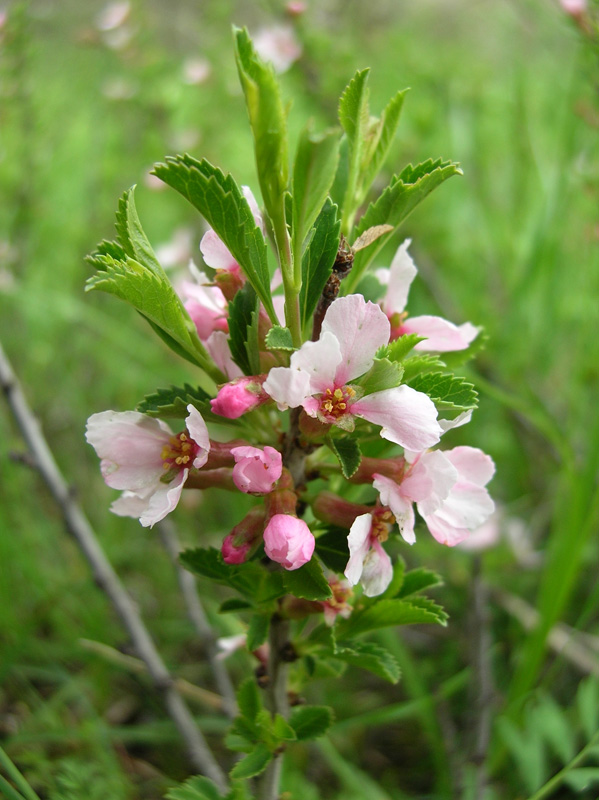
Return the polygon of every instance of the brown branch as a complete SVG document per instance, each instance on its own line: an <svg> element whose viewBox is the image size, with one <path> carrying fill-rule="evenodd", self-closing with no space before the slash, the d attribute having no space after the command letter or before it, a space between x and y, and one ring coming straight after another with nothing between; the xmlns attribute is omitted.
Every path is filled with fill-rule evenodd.
<svg viewBox="0 0 599 800"><path fill-rule="evenodd" d="M91 567L96 583L106 593L130 636L136 651L146 665L155 688L162 693L166 708L176 725L185 743L193 766L207 775L223 790L227 787L226 777L211 752L201 732L197 727L188 708L177 689L134 603L123 586L103 551L89 522L76 502L58 467L37 420L29 407L8 359L0 344L0 385L17 424L35 462L36 468L50 491L61 511L66 528L72 534Z"/></svg>

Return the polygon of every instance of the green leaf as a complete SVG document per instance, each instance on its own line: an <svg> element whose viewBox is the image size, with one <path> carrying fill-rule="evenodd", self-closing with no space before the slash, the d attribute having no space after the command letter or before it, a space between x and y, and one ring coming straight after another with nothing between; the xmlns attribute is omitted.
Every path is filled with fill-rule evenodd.
<svg viewBox="0 0 599 800"><path fill-rule="evenodd" d="M302 257L302 284L300 292L300 309L302 326L304 329L315 310L326 283L331 274L333 265L339 249L340 231L341 222L337 218L337 206L327 199L315 223Z"/></svg>
<svg viewBox="0 0 599 800"><path fill-rule="evenodd" d="M290 741L295 741L297 738L295 731L287 721L280 714L276 714L273 721L272 728L272 733L279 742Z"/></svg>
<svg viewBox="0 0 599 800"><path fill-rule="evenodd" d="M349 551L347 541L348 531L340 528L330 526L325 533L316 539L316 552L326 566L330 569L336 572L343 573L347 565L349 558Z"/></svg>
<svg viewBox="0 0 599 800"><path fill-rule="evenodd" d="M250 283L246 283L244 287L236 293L232 301L228 303L229 321L229 344L233 359L246 375L255 375L260 372L257 336L258 304L258 298Z"/></svg>
<svg viewBox="0 0 599 800"><path fill-rule="evenodd" d="M264 743L259 743L256 748L241 760L235 764L230 773L231 778L238 779L247 779L260 774L264 771L273 757L273 755Z"/></svg>
<svg viewBox="0 0 599 800"><path fill-rule="evenodd" d="M308 126L300 134L294 166L292 192L292 232L293 250L296 256L300 256L303 242L322 209L334 179L338 163L340 138L338 130L328 131L320 135L314 135Z"/></svg>
<svg viewBox="0 0 599 800"><path fill-rule="evenodd" d="M204 159L200 162L188 155L166 158L166 163L155 164L154 174L185 197L204 217L237 261L262 302L273 324L279 324L272 303L266 244L261 231L256 225L251 209L241 190L231 175L227 175Z"/></svg>
<svg viewBox="0 0 599 800"><path fill-rule="evenodd" d="M397 683L401 672L397 661L391 653L380 645L370 642L353 642L349 643L341 642L335 653L335 658L369 671L392 683Z"/></svg>
<svg viewBox="0 0 599 800"><path fill-rule="evenodd" d="M339 461L343 475L348 479L357 471L361 461L361 452L357 438L352 436L338 437L327 436L326 440L327 444L333 452Z"/></svg>
<svg viewBox="0 0 599 800"><path fill-rule="evenodd" d="M119 201L119 205L116 215L116 226L119 243L124 253L156 274L159 278L166 278L166 274L159 263L152 247L144 232L136 210L134 199L135 185L123 194ZM125 260L121 256L119 260Z"/></svg>
<svg viewBox="0 0 599 800"><path fill-rule="evenodd" d="M230 598L221 603L217 613L228 613L248 610L252 608L252 604L247 601L240 598Z"/></svg>
<svg viewBox="0 0 599 800"><path fill-rule="evenodd" d="M364 394L370 394L399 386L403 375L403 367L399 364L386 358L375 358L372 366L369 371L355 382L364 389Z"/></svg>
<svg viewBox="0 0 599 800"><path fill-rule="evenodd" d="M399 362L404 360L409 353L419 342L424 341L425 337L422 337L417 334L413 333L411 334L405 334L399 337L387 345L380 348L376 355L380 358L386 358L394 362Z"/></svg>
<svg viewBox="0 0 599 800"><path fill-rule="evenodd" d="M247 677L240 685L237 691L237 701L240 713L244 717L254 723L258 714L262 710L263 706L259 690L254 677Z"/></svg>
<svg viewBox="0 0 599 800"><path fill-rule="evenodd" d="M179 297L166 277L130 258L125 261L116 261L111 256L99 255L89 259L100 271L86 281L86 291L99 290L116 296L132 305L149 323L171 349L179 355L200 367L216 381L222 381L224 377L216 367L199 339L195 326L187 314Z"/></svg>
<svg viewBox="0 0 599 800"><path fill-rule="evenodd" d="M408 382L421 373L437 371L446 367L445 362L441 359L439 355L433 354L425 354L414 355L403 362L404 372L403 378L404 382Z"/></svg>
<svg viewBox="0 0 599 800"><path fill-rule="evenodd" d="M283 579L283 584L286 591L296 597L314 601L322 601L332 596L332 592L321 566L317 559L313 557L309 562L298 569L294 570L287 570L282 573Z"/></svg>
<svg viewBox="0 0 599 800"><path fill-rule="evenodd" d="M416 375L410 382L410 386L415 389L428 395L440 410L466 410L477 407L478 402L478 395L473 385L461 377L435 372Z"/></svg>
<svg viewBox="0 0 599 800"><path fill-rule="evenodd" d="M165 796L166 800L222 800L222 796L213 782L207 778L199 776L194 776L188 780L183 784L168 791Z"/></svg>
<svg viewBox="0 0 599 800"><path fill-rule="evenodd" d="M395 176L388 186L375 202L371 204L357 225L356 234L358 236L369 228L387 223L396 229L423 199L446 180L456 174L462 174L457 164L440 159L434 160L430 159L415 167L408 165L399 176ZM356 254L352 271L344 283L344 293L351 293L370 263L392 234L387 234Z"/></svg>
<svg viewBox="0 0 599 800"><path fill-rule="evenodd" d="M599 767L581 767L569 770L564 777L564 782L570 786L577 794L587 791L593 784L599 784Z"/></svg>
<svg viewBox="0 0 599 800"><path fill-rule="evenodd" d="M443 585L443 580L439 574L424 567L419 567L406 573L400 590L397 595L400 599L434 586Z"/></svg>
<svg viewBox="0 0 599 800"><path fill-rule="evenodd" d="M137 405L136 410L149 416L154 417L185 419L189 413L186 407L190 404L202 408L210 400L210 395L199 387L194 388L185 382L183 387L172 386L167 389L158 389L155 393L148 395Z"/></svg>
<svg viewBox="0 0 599 800"><path fill-rule="evenodd" d="M344 229L351 227L351 221L359 203L357 198L358 184L366 137L368 132L370 119L369 106L369 91L367 87L369 68L357 72L343 92L339 104L339 120L346 134L348 142L349 168L347 184L343 204L344 233L349 234L349 230Z"/></svg>
<svg viewBox="0 0 599 800"><path fill-rule="evenodd" d="M531 714L531 723L538 729L557 757L561 759L564 764L568 763L576 755L576 739L575 734L564 712L549 695L544 695Z"/></svg>
<svg viewBox="0 0 599 800"><path fill-rule="evenodd" d="M589 741L599 729L599 680L595 677L589 677L582 681L579 685L576 696L576 702L579 718L584 732Z"/></svg>
<svg viewBox="0 0 599 800"><path fill-rule="evenodd" d="M266 348L269 350L278 350L291 351L295 350L293 343L291 331L286 327L275 325L268 332L265 339Z"/></svg>
<svg viewBox="0 0 599 800"><path fill-rule="evenodd" d="M364 156L364 165L360 179L360 188L358 196L358 203L362 204L388 153L397 129L407 89L398 92L389 102L383 112L380 119L370 128L366 144L366 152Z"/></svg>
<svg viewBox="0 0 599 800"><path fill-rule="evenodd" d="M249 651L253 652L265 642L268 636L271 616L269 615L255 613L251 617L247 633L247 639L246 646Z"/></svg>
<svg viewBox="0 0 599 800"><path fill-rule="evenodd" d="M355 610L349 619L337 621L338 638L353 637L378 628L408 624L437 623L446 625L447 615L442 608L427 598L413 598L409 601L397 599L385 599L363 609Z"/></svg>
<svg viewBox="0 0 599 800"><path fill-rule="evenodd" d="M333 711L330 707L324 706L296 706L291 711L289 722L299 741L319 738L324 735L333 722L334 718Z"/></svg>
<svg viewBox="0 0 599 800"><path fill-rule="evenodd" d="M259 565L252 561L235 566L226 564L222 559L221 552L214 548L199 548L191 550L185 550L179 557L183 566L194 574L211 579L218 583L228 586L236 590L252 601L260 584L263 571Z"/></svg>
<svg viewBox="0 0 599 800"><path fill-rule="evenodd" d="M278 83L271 65L265 63L258 57L247 30L234 28L235 49L236 59L240 81L244 92L248 114L253 135L257 170L264 203L271 218L275 219L279 212L279 204L287 188L288 180L288 154L286 116L282 102Z"/></svg>

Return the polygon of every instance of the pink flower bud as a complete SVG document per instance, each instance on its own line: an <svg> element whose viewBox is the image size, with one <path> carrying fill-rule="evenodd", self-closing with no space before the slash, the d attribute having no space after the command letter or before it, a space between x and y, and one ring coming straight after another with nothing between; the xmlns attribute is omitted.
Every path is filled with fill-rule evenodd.
<svg viewBox="0 0 599 800"><path fill-rule="evenodd" d="M255 507L249 511L243 520L234 527L230 534L226 536L222 544L222 551L223 560L228 564L240 564L245 562L252 554L257 547L261 539L265 520L265 511L263 507Z"/></svg>
<svg viewBox="0 0 599 800"><path fill-rule="evenodd" d="M269 398L262 390L263 377L244 377L224 385L219 391L216 398L210 401L213 413L231 419L235 419L259 406Z"/></svg>
<svg viewBox="0 0 599 800"><path fill-rule="evenodd" d="M233 469L233 480L238 489L245 493L266 494L272 491L275 484L282 475L282 456L277 450L269 446L265 446L264 450L250 446L233 447L231 451L236 463Z"/></svg>
<svg viewBox="0 0 599 800"><path fill-rule="evenodd" d="M265 553L270 559L279 563L287 570L296 570L311 560L315 545L315 540L306 523L296 517L285 514L276 514L270 520L264 532Z"/></svg>

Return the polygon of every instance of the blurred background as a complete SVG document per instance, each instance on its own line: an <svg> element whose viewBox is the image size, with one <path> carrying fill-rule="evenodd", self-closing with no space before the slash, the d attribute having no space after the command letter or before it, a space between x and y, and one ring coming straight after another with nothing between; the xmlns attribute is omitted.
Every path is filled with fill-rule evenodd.
<svg viewBox="0 0 599 800"><path fill-rule="evenodd" d="M338 711L331 745L297 751L285 777L293 798L471 798L482 718L490 739L484 762L489 798L527 797L584 745L594 724L587 714L599 670L598 494L599 436L599 84L598 7L548 0L308 0L296 3L218 0L135 0L106 4L92 0L34 0L0 4L0 336L61 467L173 669L202 686L210 681L200 644L185 616L172 568L155 533L107 512L114 495L102 482L95 454L84 440L85 421L94 411L130 409L158 387L195 381L188 365L174 357L128 307L101 293L85 296L86 256L102 238L113 238L114 212L121 192L136 182L139 216L165 267L181 270L197 252L205 223L180 197L148 175L154 162L183 151L208 159L257 192L251 139L233 57L231 24L247 25L263 55L273 60L290 106L291 147L309 116L320 130L335 124L338 96L356 69L371 66L371 109L378 114L395 90L411 87L383 179L412 163L439 156L459 161L464 172L421 204L402 227L421 275L411 291L411 313L434 313L486 327L487 345L468 373L480 389L480 407L468 428L452 432L451 444L468 443L492 454L498 469L490 488L499 512L469 549L443 549L423 530L405 560L440 571L447 584L434 595L451 613L448 629L418 629L386 640L403 667L403 680L394 687L362 672L316 683L310 702L330 702ZM25 448L4 404L0 409L0 734L4 747L44 798L161 798L167 787L189 773L176 731L143 679L81 647L81 637L128 651L128 640L37 475L18 459ZM240 517L240 507L218 493L185 498L176 520L187 545L217 544ZM227 722L200 707L195 709L204 732L217 746ZM206 610L222 636L242 630L235 619L216 614L217 598L206 598ZM597 786L572 781L555 797L597 797ZM230 659L234 677L247 673L249 660L240 652ZM482 670L488 678L489 700L472 701ZM379 259L388 265L393 248Z"/></svg>

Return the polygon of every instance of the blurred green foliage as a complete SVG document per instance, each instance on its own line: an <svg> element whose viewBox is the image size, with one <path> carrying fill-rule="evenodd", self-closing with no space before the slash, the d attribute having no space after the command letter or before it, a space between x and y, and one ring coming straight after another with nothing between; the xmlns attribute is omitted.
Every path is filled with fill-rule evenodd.
<svg viewBox="0 0 599 800"><path fill-rule="evenodd" d="M411 310L484 325L489 339L469 376L480 391L480 407L467 431L468 441L491 453L498 467L491 491L500 505L500 544L479 556L441 548L421 531L416 547L402 553L411 566L428 565L447 577L441 596L451 615L448 630L420 632L390 643L404 675L397 688L352 672L339 681L322 680L308 702L338 707L338 726L317 759L307 745L287 767L286 786L293 797L457 797L474 728L471 619L473 558L491 589L489 633L496 697L493 709L518 726L520 709L540 687L564 707L572 703L582 670L546 648L547 634L559 620L588 635L598 636L597 549L599 436L595 402L599 388L599 152L596 48L557 5L538 0L517 2L308 0L304 15L291 19L280 1L150 0L131 2L127 21L111 30L99 29L105 6L93 0L9 2L0 33L0 335L66 477L72 482L113 563L135 596L171 667L201 686L212 681L176 590L176 578L155 533L107 512L113 494L101 481L95 456L82 437L86 418L96 410L132 408L156 388L195 380L187 365L175 359L128 308L102 295L83 297L90 270L83 260L101 238L113 239L113 213L119 195L136 182L140 217L155 249L183 229L179 267L197 254L204 223L172 190L157 191L147 176L153 163L179 151L210 160L257 192L250 132L234 63L231 22L256 32L275 23L293 24L304 53L280 79L290 108L291 153L308 116L319 130L336 123L337 97L355 70L370 66L371 106L379 110L395 91L411 86L386 168L389 177L405 164L439 156L459 161L465 176L438 191L403 225L421 274L411 298ZM143 680L101 661L77 643L83 637L128 649L123 632L34 472L17 459L24 447L5 409L0 416L0 732L10 755L44 798L157 798L188 770L175 732ZM188 497L177 518L186 545L216 546L250 503L241 497L236 505L218 493ZM505 770L511 756L498 734L488 747L493 788L484 797L523 797L527 784L517 770ZM533 637L496 602L495 588L521 596L538 609L541 623ZM215 614L221 596L206 598L208 613L220 634L238 632L232 616ZM199 708L202 729L217 742L225 724ZM251 668L241 653L230 661L238 679ZM388 264L395 241L376 258ZM562 787L560 797L588 796ZM465 441L456 429L450 443Z"/></svg>

